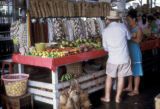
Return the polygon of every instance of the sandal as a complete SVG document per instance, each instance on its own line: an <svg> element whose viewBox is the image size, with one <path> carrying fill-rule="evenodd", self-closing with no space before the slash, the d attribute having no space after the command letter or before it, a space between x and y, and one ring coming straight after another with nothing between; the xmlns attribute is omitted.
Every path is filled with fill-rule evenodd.
<svg viewBox="0 0 160 109"><path fill-rule="evenodd" d="M101 101L105 103L109 103L110 101L110 99L107 99L103 97L102 99L101 97Z"/></svg>
<svg viewBox="0 0 160 109"><path fill-rule="evenodd" d="M139 95L139 92L135 91L133 91L127 94L130 96L134 96Z"/></svg>

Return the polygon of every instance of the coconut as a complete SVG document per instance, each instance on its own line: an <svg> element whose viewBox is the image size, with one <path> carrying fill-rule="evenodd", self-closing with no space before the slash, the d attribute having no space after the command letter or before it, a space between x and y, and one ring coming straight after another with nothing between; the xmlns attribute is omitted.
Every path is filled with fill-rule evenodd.
<svg viewBox="0 0 160 109"><path fill-rule="evenodd" d="M62 92L60 96L60 105L65 105L67 102L67 94L64 92Z"/></svg>
<svg viewBox="0 0 160 109"><path fill-rule="evenodd" d="M71 91L70 95L69 95L72 99L73 100L75 109L79 109L80 107L80 101L78 92L76 90L72 90L74 91Z"/></svg>
<svg viewBox="0 0 160 109"><path fill-rule="evenodd" d="M89 100L85 100L87 101L83 101L81 104L84 109L90 109L91 104Z"/></svg>
<svg viewBox="0 0 160 109"><path fill-rule="evenodd" d="M66 109L75 109L74 106L74 104L72 98L69 97L66 104Z"/></svg>
<svg viewBox="0 0 160 109"><path fill-rule="evenodd" d="M88 93L84 91L81 90L80 93L80 100L81 102L87 100L88 100Z"/></svg>

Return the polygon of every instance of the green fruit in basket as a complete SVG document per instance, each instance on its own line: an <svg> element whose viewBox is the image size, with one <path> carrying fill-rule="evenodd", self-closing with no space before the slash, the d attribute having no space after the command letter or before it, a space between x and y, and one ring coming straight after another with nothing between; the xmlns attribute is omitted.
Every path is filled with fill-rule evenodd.
<svg viewBox="0 0 160 109"><path fill-rule="evenodd" d="M61 80L61 81L65 81L65 75L62 75Z"/></svg>
<svg viewBox="0 0 160 109"><path fill-rule="evenodd" d="M65 78L68 82L68 76L69 75L65 74Z"/></svg>
<svg viewBox="0 0 160 109"><path fill-rule="evenodd" d="M68 75L70 80L72 77L72 76L69 72Z"/></svg>
<svg viewBox="0 0 160 109"><path fill-rule="evenodd" d="M71 78L70 74L68 74L68 80L72 79Z"/></svg>
<svg viewBox="0 0 160 109"><path fill-rule="evenodd" d="M69 80L72 79L72 76L69 72L68 75Z"/></svg>
<svg viewBox="0 0 160 109"><path fill-rule="evenodd" d="M67 74L68 80L70 80L70 76L71 75Z"/></svg>

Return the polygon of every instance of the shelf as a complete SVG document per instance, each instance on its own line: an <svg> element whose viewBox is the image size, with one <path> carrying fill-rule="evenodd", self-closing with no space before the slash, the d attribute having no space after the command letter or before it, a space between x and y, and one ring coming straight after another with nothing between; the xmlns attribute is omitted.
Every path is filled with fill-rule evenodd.
<svg viewBox="0 0 160 109"><path fill-rule="evenodd" d="M58 92L55 93L52 88L53 87L53 83L52 85L51 82L48 83L35 80L29 80L28 86L29 88L28 87L28 92L32 93L34 95L34 99L38 101L39 101L53 105L51 104L53 104L53 100L54 94L57 94L59 96L60 93ZM105 78L106 73L105 75L105 70L99 70L101 71L97 71L87 74L83 75L78 78L77 77L77 82L78 81L81 88L82 89L88 92L89 93L91 93L101 89L104 88L105 81L106 77ZM63 82L55 84L58 90L58 91L63 90L63 91L67 90L70 86L70 81L67 81ZM49 79L47 78L42 78L43 80L45 79Z"/></svg>

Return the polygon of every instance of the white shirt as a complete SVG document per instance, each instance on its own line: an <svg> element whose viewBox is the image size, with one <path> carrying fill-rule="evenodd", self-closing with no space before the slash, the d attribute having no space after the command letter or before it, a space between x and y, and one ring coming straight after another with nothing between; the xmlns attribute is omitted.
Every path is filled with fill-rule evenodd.
<svg viewBox="0 0 160 109"><path fill-rule="evenodd" d="M102 33L103 46L105 50L109 52L109 55L108 62L112 64L123 64L128 63L130 59L128 49L127 40L130 40L131 38L130 32L128 30L124 24L120 23L113 22L109 24L107 28L106 27Z"/></svg>

